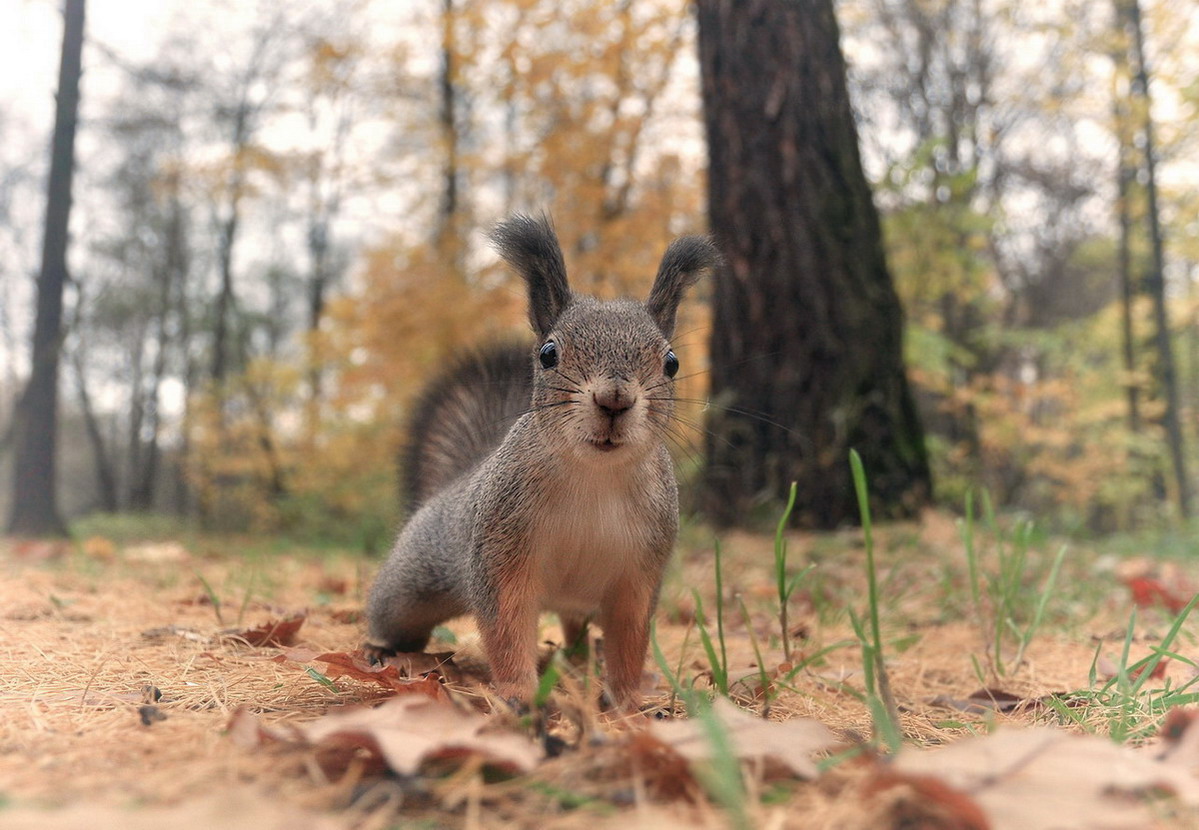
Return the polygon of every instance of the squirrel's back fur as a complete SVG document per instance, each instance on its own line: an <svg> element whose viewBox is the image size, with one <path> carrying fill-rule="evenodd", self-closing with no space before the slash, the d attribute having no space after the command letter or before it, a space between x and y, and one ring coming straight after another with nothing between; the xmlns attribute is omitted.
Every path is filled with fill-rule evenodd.
<svg viewBox="0 0 1199 830"><path fill-rule="evenodd" d="M408 439L401 456L401 470L406 511L410 516L426 501L488 456L499 444L517 418L529 409L533 385L532 347L518 342L506 342L468 352L437 375L416 401L407 430Z"/></svg>

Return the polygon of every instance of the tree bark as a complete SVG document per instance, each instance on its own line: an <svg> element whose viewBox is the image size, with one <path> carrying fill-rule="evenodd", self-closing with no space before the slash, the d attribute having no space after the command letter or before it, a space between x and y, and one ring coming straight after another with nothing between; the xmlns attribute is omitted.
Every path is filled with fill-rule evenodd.
<svg viewBox="0 0 1199 830"><path fill-rule="evenodd" d="M21 400L16 439L14 495L8 530L16 535L66 535L66 527L58 509L56 481L59 364L61 351L63 295L68 278L66 258L74 166L74 147L79 99L85 12L85 0L65 0L64 31L51 158L41 270L38 281L37 312L33 339L31 377Z"/></svg>
<svg viewBox="0 0 1199 830"><path fill-rule="evenodd" d="M910 516L930 498L931 481L921 427L902 364L902 311L885 264L878 216L862 170L832 0L699 0L698 5L700 57L709 152L709 209L712 230L728 262L714 283L710 410L702 503L710 517L721 524L744 523L762 502L779 503L792 480L799 482L796 522L813 527L833 527L859 519L848 459L849 448L857 448L868 472L872 509L880 517Z"/></svg>
<svg viewBox="0 0 1199 830"><path fill-rule="evenodd" d="M1140 389L1136 377L1137 364L1134 319L1134 303L1138 290L1133 277L1131 261L1131 245L1132 227L1130 193L1135 173L1129 159L1129 153L1132 142L1129 126L1129 112L1121 90L1115 89L1113 97L1113 116L1117 141L1117 211L1119 231L1117 254L1117 269L1121 292L1121 313L1122 355L1124 363L1128 426L1130 433L1139 433L1141 424L1139 395ZM1117 80L1130 80L1126 50L1117 47L1113 54ZM1117 7L1117 20L1119 24L1120 11Z"/></svg>
<svg viewBox="0 0 1199 830"><path fill-rule="evenodd" d="M1165 407L1162 418L1175 482L1179 513L1184 519L1190 515L1190 484L1186 469L1184 440L1179 412L1179 392L1171 336L1164 276L1164 245L1157 194L1154 128L1149 87L1149 72L1145 50L1139 0L1127 0L1124 12L1131 33L1135 71L1132 86L1132 94L1139 103L1143 141L1147 218L1151 247L1151 261L1146 283L1153 302L1157 379L1164 397Z"/></svg>
<svg viewBox="0 0 1199 830"><path fill-rule="evenodd" d="M116 513L119 508L119 489L115 468L86 384L86 374L80 352L76 350L73 368L75 377L77 394L94 460L99 501L102 510L109 513Z"/></svg>

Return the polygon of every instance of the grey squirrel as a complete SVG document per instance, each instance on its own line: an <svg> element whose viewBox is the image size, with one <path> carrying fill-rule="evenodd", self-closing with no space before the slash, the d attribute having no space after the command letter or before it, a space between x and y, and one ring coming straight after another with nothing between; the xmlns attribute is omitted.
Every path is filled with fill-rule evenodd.
<svg viewBox="0 0 1199 830"><path fill-rule="evenodd" d="M677 485L665 438L673 416L674 378L680 366L670 344L678 307L686 288L721 261L714 245L705 237L682 237L669 244L646 302L627 299L605 301L571 292L559 243L548 218L517 215L496 226L490 237L499 254L526 282L531 326L539 339L534 349L508 346L467 356L431 385L416 408L406 474L412 512L368 595L366 652L372 659L424 649L436 624L467 613L475 617L497 691L507 699L527 702L535 689L537 623L542 609L558 613L568 644L579 641L593 615L604 631L605 685L609 700L622 710L636 709L650 621L678 527Z"/></svg>

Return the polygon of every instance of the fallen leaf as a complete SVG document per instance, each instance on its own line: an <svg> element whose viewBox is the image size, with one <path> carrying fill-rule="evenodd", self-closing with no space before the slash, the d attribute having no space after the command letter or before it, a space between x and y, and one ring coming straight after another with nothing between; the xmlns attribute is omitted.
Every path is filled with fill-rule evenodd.
<svg viewBox="0 0 1199 830"><path fill-rule="evenodd" d="M648 730L638 730L629 736L625 748L639 778L644 781L647 792L655 799L671 801L682 799L694 802L700 790L687 759Z"/></svg>
<svg viewBox="0 0 1199 830"><path fill-rule="evenodd" d="M105 537L97 536L91 536L83 542L82 549L85 555L90 558L106 562L110 562L115 559L116 553L116 546L111 540Z"/></svg>
<svg viewBox="0 0 1199 830"><path fill-rule="evenodd" d="M234 712L226 725L225 734L238 746L249 749L276 743L300 743L299 736L264 726L259 717L247 705L241 705Z"/></svg>
<svg viewBox="0 0 1199 830"><path fill-rule="evenodd" d="M355 608L340 608L329 610L329 617L336 622L347 624L354 624L359 622L364 618L361 609Z"/></svg>
<svg viewBox="0 0 1199 830"><path fill-rule="evenodd" d="M280 653L268 659L278 662L289 661L299 663L313 662L324 653L321 650L303 647L286 647L281 649Z"/></svg>
<svg viewBox="0 0 1199 830"><path fill-rule="evenodd" d="M325 575L320 580L316 589L322 593L338 595L345 595L348 590L348 581L342 578Z"/></svg>
<svg viewBox="0 0 1199 830"><path fill-rule="evenodd" d="M413 653L399 653L384 659L384 665L396 667L402 677L415 677L424 675L434 671L455 682L462 680L463 673L458 663L461 652L415 652Z"/></svg>
<svg viewBox="0 0 1199 830"><path fill-rule="evenodd" d="M1187 594L1185 589L1170 587L1157 578L1142 575L1125 577L1123 581L1132 593L1134 603L1141 608L1165 607L1170 613L1176 614L1184 608L1194 594Z"/></svg>
<svg viewBox="0 0 1199 830"><path fill-rule="evenodd" d="M1160 762L1149 753L1121 746L1099 736L1072 734L1048 728L1001 729L989 735L967 738L934 750L901 752L892 765L902 774L934 777L954 789L969 794L984 811L994 830L1055 830L1148 827L1155 812L1154 802L1163 794L1173 794L1190 807L1199 805L1199 782L1182 766Z"/></svg>
<svg viewBox="0 0 1199 830"><path fill-rule="evenodd" d="M391 698L375 708L351 708L331 713L301 728L302 734L319 750L333 750L320 759L328 774L343 773L342 758L358 757L363 749L399 775L413 775L427 761L478 757L491 766L511 772L528 772L542 757L541 749L521 734L487 731L496 720L422 695L406 695Z"/></svg>
<svg viewBox="0 0 1199 830"><path fill-rule="evenodd" d="M306 619L306 615L300 614L284 619L271 621L255 628L238 631L222 632L228 636L241 640L251 646L290 646L294 644L299 630Z"/></svg>
<svg viewBox="0 0 1199 830"><path fill-rule="evenodd" d="M792 774L805 780L819 776L818 768L811 758L812 754L832 745L837 739L823 724L810 719L796 718L783 722L774 722L750 715L725 698L717 698L712 705L712 711L728 734L738 759L769 761L782 765ZM708 761L712 759L714 749L701 722L696 717L684 720L658 721L648 725L652 735L690 761Z"/></svg>
<svg viewBox="0 0 1199 830"><path fill-rule="evenodd" d="M1157 758L1193 770L1199 768L1199 728L1193 726L1199 718L1199 710L1176 707L1169 710L1160 730L1161 743L1158 747Z"/></svg>
<svg viewBox="0 0 1199 830"><path fill-rule="evenodd" d="M950 786L937 777L906 773L884 765L863 784L863 793L866 798L881 802L879 806L887 819L887 826L899 828L935 828L939 830L990 830L991 825L979 804L967 794Z"/></svg>
<svg viewBox="0 0 1199 830"><path fill-rule="evenodd" d="M343 817L296 806L285 799L269 797L244 785L225 782L216 791L166 806L126 798L118 807L89 801L49 809L40 803L28 806L19 803L6 805L3 812L3 825L6 830L160 830L164 828L219 828L223 830L343 830L348 824Z"/></svg>
<svg viewBox="0 0 1199 830"><path fill-rule="evenodd" d="M51 561L65 557L70 551L70 546L68 542L57 540L25 539L19 539L12 543L11 548L16 559L34 563Z"/></svg>
<svg viewBox="0 0 1199 830"><path fill-rule="evenodd" d="M1116 663L1104 655L1096 663L1096 671L1098 676L1104 679L1110 679L1116 677L1119 673L1119 668ZM1162 658L1155 666L1148 678L1152 679L1165 679L1169 658ZM1136 670L1128 672L1128 679L1133 680L1138 679L1144 671L1144 665Z"/></svg>
<svg viewBox="0 0 1199 830"><path fill-rule="evenodd" d="M1052 702L1069 707L1077 707L1086 703L1088 699L1066 691L1052 693L1035 697L1022 697L999 689L983 688L972 693L965 698L957 698L947 695L937 695L928 701L930 705L957 710L965 713L980 714L988 712L1024 712L1041 709Z"/></svg>
<svg viewBox="0 0 1199 830"><path fill-rule="evenodd" d="M1168 743L1179 743L1190 730L1193 724L1199 717L1199 711L1176 707L1169 710L1160 730L1160 736ZM1198 732L1195 737L1199 737Z"/></svg>
<svg viewBox="0 0 1199 830"><path fill-rule="evenodd" d="M387 689L399 692L418 692L437 698L445 698L445 693L437 675L447 667L452 667L452 662L448 657L421 674L402 674L399 667L393 663L371 665L359 651L351 653L342 652L321 654L312 659L326 665L325 675L331 679L349 677L361 681L375 683Z"/></svg>

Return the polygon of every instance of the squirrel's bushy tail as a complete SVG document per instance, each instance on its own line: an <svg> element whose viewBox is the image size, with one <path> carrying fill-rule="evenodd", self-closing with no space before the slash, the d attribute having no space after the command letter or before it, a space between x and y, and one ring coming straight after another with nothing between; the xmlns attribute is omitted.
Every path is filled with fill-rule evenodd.
<svg viewBox="0 0 1199 830"><path fill-rule="evenodd" d="M407 443L401 455L401 472L405 505L410 515L433 495L480 462L499 444L516 419L530 408L532 393L532 351L528 345L507 342L467 353L451 365L427 385L414 405L407 433Z"/></svg>

